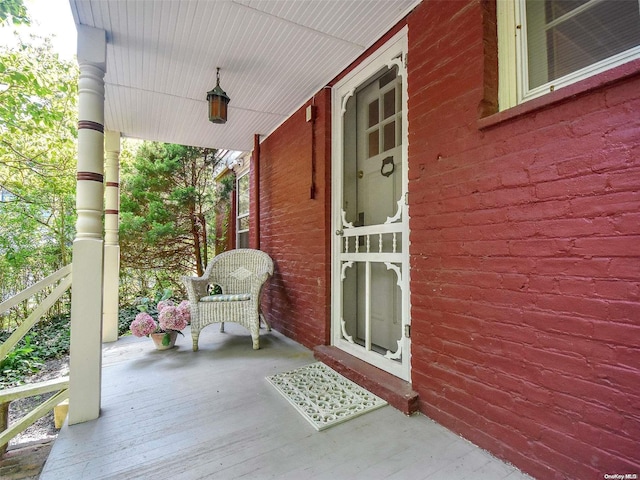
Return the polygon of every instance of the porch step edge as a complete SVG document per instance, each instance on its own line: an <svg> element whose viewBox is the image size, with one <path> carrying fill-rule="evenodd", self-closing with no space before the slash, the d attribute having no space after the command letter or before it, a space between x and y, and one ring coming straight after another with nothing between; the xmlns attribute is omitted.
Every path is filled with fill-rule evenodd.
<svg viewBox="0 0 640 480"><path fill-rule="evenodd" d="M411 415L418 411L418 393L412 390L411 384L391 374L369 364L333 346L319 345L313 348L314 357L355 383L375 394L406 415Z"/></svg>

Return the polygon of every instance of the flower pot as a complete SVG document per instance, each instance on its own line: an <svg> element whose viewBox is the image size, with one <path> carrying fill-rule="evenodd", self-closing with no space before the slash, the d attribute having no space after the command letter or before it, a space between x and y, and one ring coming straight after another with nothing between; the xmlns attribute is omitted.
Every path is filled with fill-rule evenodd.
<svg viewBox="0 0 640 480"><path fill-rule="evenodd" d="M174 347L177 336L177 331L170 331L165 333L151 333L150 336L154 342L155 346L157 350L164 350L169 349Z"/></svg>

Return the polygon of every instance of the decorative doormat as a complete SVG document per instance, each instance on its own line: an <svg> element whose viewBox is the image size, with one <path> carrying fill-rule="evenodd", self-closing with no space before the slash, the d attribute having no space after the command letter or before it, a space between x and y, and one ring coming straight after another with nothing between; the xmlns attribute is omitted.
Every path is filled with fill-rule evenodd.
<svg viewBox="0 0 640 480"><path fill-rule="evenodd" d="M341 423L386 405L386 401L371 393L344 377L321 362L317 362L291 371L266 377L269 382L319 431Z"/></svg>

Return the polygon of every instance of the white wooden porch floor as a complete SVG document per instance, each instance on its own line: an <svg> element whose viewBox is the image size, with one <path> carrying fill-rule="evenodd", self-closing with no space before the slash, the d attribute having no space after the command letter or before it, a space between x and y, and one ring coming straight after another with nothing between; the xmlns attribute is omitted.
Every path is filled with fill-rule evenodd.
<svg viewBox="0 0 640 480"><path fill-rule="evenodd" d="M421 415L406 417L390 405L319 433L265 380L265 376L293 369L314 362L312 352L276 332L261 332L261 350L252 351L249 333L235 324L226 324L226 333L220 335L216 325L204 330L200 339L200 352L192 353L190 333L178 338L177 347L169 351L155 351L149 339L128 337L104 346L102 415L99 420L62 428L41 475L40 480L103 479L233 479L237 478L256 479L436 479L513 480L530 478Z"/></svg>

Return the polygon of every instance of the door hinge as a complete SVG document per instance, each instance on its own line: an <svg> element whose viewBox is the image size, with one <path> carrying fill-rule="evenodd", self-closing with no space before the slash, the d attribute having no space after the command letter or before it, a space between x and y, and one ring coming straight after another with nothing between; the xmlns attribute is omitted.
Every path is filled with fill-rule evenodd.
<svg viewBox="0 0 640 480"><path fill-rule="evenodd" d="M411 338L411 325L407 324L404 327L404 336L407 338Z"/></svg>
<svg viewBox="0 0 640 480"><path fill-rule="evenodd" d="M405 53L404 56L404 66L405 70L407 68L408 60L408 53Z"/></svg>
<svg viewBox="0 0 640 480"><path fill-rule="evenodd" d="M405 205L407 205L408 207L409 203L408 196L408 192L406 192L404 196L404 201Z"/></svg>

